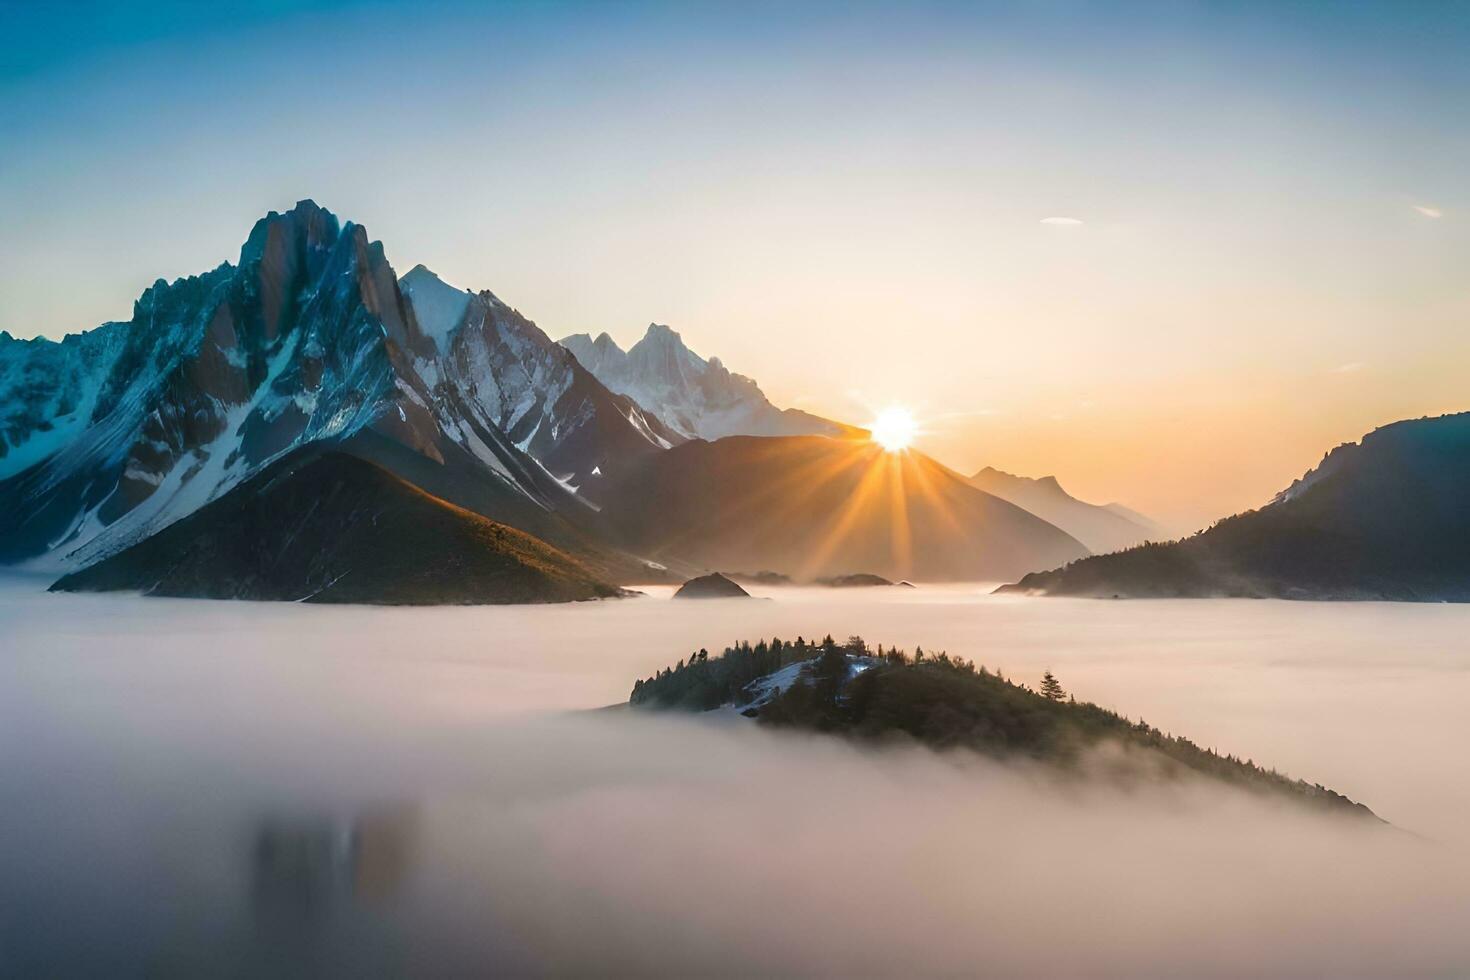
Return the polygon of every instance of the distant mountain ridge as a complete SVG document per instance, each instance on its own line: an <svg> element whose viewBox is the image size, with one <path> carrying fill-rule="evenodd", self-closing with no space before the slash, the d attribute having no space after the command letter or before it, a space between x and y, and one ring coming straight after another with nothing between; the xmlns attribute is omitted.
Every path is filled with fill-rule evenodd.
<svg viewBox="0 0 1470 980"><path fill-rule="evenodd" d="M1117 505L1100 506L1086 503L1073 497L1064 490L1054 476L1035 478L1019 477L988 466L968 478L973 486L1009 501L1061 528L1085 544L1090 551L1100 554L1124 549L1148 540L1158 540L1161 536L1156 525L1139 515Z"/></svg>
<svg viewBox="0 0 1470 980"><path fill-rule="evenodd" d="M793 409L779 409L770 403L753 379L728 371L718 357L702 358L686 347L680 335L666 325L652 323L643 337L625 353L606 332L593 339L588 333L565 336L559 341L609 389L631 398L685 438L716 439L732 435L776 436L781 435L847 435L854 428Z"/></svg>
<svg viewBox="0 0 1470 980"><path fill-rule="evenodd" d="M712 442L695 440L645 458L630 474L604 487L604 512L622 546L660 563L672 558L706 569L766 568L802 580L847 575L858 569L892 580L1009 580L1029 570L1054 566L1087 555L1087 548L1059 528L1015 505L972 487L965 479L917 451L889 454L869 440L809 436L763 437L732 436Z"/></svg>
<svg viewBox="0 0 1470 980"><path fill-rule="evenodd" d="M1395 422L1328 453L1321 464L1261 509L1230 517L1185 540L1086 559L1056 570L1028 575L1003 591L1051 595L1142 597L1197 597L1220 596L1360 600L1470 601L1470 413Z"/></svg>

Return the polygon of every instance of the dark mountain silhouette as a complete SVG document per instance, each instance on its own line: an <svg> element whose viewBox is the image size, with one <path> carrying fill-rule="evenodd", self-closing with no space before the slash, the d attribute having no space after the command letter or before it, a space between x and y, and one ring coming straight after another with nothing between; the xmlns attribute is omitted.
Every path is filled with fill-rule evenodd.
<svg viewBox="0 0 1470 980"><path fill-rule="evenodd" d="M1329 453L1322 463L1265 507L1223 520L1191 538L1169 544L1146 545L1116 554L1085 559L1053 571L1028 575L1002 591L1055 595L1139 597L1237 596L1312 599L1357 599L1470 601L1470 413L1392 423Z"/></svg>
<svg viewBox="0 0 1470 980"><path fill-rule="evenodd" d="M868 440L803 437L731 437L712 442L692 441L646 459L641 466L603 488L603 511L626 548L661 563L675 558L705 567L770 569L804 580L865 569L890 579L1002 580L1086 555L1082 544L1038 517L969 485L963 478L918 452L890 454Z"/></svg>
<svg viewBox="0 0 1470 980"><path fill-rule="evenodd" d="M1147 519L1114 505L1100 506L1086 503L1068 494L1054 477L1030 478L1016 476L987 466L970 477L970 482L978 488L1015 504L1062 529L1080 541L1091 551L1099 554L1123 549L1160 536L1156 526Z"/></svg>
<svg viewBox="0 0 1470 980"><path fill-rule="evenodd" d="M135 590L149 595L339 603L412 604L559 602L616 595L619 591L569 556L524 533L434 498L378 466L347 454L312 448L293 453L205 506L140 543L56 582L53 591Z"/></svg>
<svg viewBox="0 0 1470 980"><path fill-rule="evenodd" d="M790 586L795 584L789 576L769 570L764 570L750 573L738 572L725 572L725 576L736 582L766 586Z"/></svg>
<svg viewBox="0 0 1470 980"><path fill-rule="evenodd" d="M866 587L878 587L893 586L894 582L880 576L867 573L852 573L854 574L843 575L825 578L818 580L818 584L839 588Z"/></svg>
<svg viewBox="0 0 1470 980"><path fill-rule="evenodd" d="M673 597L687 599L712 598L749 598L749 593L734 581L720 573L711 573L687 581L677 590Z"/></svg>

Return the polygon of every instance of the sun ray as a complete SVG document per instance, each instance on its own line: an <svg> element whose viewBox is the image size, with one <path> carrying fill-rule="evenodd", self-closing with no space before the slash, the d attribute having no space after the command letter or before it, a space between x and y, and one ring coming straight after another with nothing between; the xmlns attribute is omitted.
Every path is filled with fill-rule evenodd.
<svg viewBox="0 0 1470 980"><path fill-rule="evenodd" d="M741 528L746 526L748 518L765 514L773 515L794 510L799 502L813 496L829 483L839 479L850 469L862 465L868 453L824 454L798 465L782 467L783 475L733 506L724 507L710 519L710 525L728 528ZM703 532L698 528L691 528L683 534L671 537L663 542L660 552L675 554L686 537L699 538ZM793 447L782 451L794 457L799 451Z"/></svg>
<svg viewBox="0 0 1470 980"><path fill-rule="evenodd" d="M817 572L845 539L865 507L870 506L876 494L875 487L881 487L887 467L895 464L895 459L886 453L881 455L874 454L868 458L868 468L819 542L809 556L803 567L803 577L809 577Z"/></svg>
<svg viewBox="0 0 1470 980"><path fill-rule="evenodd" d="M905 475L906 465L888 466L889 476L887 491L891 525L890 532L890 545L891 557L901 578L912 578L912 542L909 518L909 500ZM892 463L893 457L888 455L887 460ZM906 455L904 462L910 460Z"/></svg>

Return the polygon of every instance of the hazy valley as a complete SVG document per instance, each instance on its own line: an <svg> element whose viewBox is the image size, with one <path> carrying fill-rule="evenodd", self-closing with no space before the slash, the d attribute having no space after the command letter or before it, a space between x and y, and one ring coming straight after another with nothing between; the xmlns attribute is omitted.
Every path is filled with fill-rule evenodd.
<svg viewBox="0 0 1470 980"><path fill-rule="evenodd" d="M1455 908L1464 908L1470 844L1459 816L1470 803L1448 757L1464 739L1466 606L1211 601L1117 603L987 597L985 587L760 590L770 601L667 602L668 591L625 602L527 608L388 609L36 595L41 582L8 580L1 600L11 636L0 669L0 756L10 828L0 858L15 904L0 927L12 963L118 968L143 961L186 972L223 950L264 970L275 956L305 957L339 975L390 961L418 972L489 963L503 969L622 969L729 973L872 969L946 972L981 958L1008 973L1052 974L1059 966L1150 974L1228 974L1280 967L1361 976L1390 972L1411 936L1410 963L1427 972L1454 972L1470 959ZM624 700L630 684L705 646L848 631L974 659L1034 687L1049 667L1074 694L1155 726L1325 784L1371 806L1392 828L1362 829L1186 779L1117 790L1102 759L1095 779L1057 781L1027 767L898 747L878 750L756 729L579 711ZM1052 921L1097 921L1096 891L1110 894L1106 921L1050 935L1045 965L1034 960L1039 901ZM357 828L362 857L315 866L311 842ZM589 922L571 943L542 911L551 905ZM873 904L893 907L895 929L851 930ZM158 898L119 906L91 886L100 876L122 891ZM1170 938L1138 945L1116 930L1136 920ZM285 865L259 863L262 839L301 855ZM779 907L758 899L775 888L792 899ZM708 904L715 890L745 912ZM950 870L926 885L914 869Z"/></svg>

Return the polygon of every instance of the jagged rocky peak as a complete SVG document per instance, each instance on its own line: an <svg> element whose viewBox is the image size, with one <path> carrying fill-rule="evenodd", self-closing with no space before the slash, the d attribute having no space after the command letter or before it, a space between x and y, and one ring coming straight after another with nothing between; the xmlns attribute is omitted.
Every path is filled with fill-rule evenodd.
<svg viewBox="0 0 1470 980"><path fill-rule="evenodd" d="M48 556L68 568L117 553L218 498L288 452L320 442L343 444L467 496L482 513L573 542L572 524L593 512L575 489L683 438L628 399L608 391L565 350L491 293L459 290L420 265L401 280L365 228L306 200L255 221L234 265L225 263L202 275L151 285L134 304L132 320L88 331L76 342L0 343L0 562Z"/></svg>
<svg viewBox="0 0 1470 980"><path fill-rule="evenodd" d="M634 345L635 348L641 345L646 345L656 347L672 347L687 351L681 335L668 325L651 322L646 329L644 337Z"/></svg>
<svg viewBox="0 0 1470 980"><path fill-rule="evenodd" d="M629 397L687 438L717 439L730 435L839 435L847 428L834 422L794 410L780 410L770 403L753 379L730 372L717 356L706 359L692 351L673 327L651 322L642 338L625 352L604 332L594 340L586 333L564 337L560 342L607 387Z"/></svg>
<svg viewBox="0 0 1470 980"><path fill-rule="evenodd" d="M467 310L475 295L471 290L458 288L446 282L423 264L418 264L398 281L401 289L410 302L422 331L432 339L441 353L447 353L451 337L463 321Z"/></svg>
<svg viewBox="0 0 1470 980"><path fill-rule="evenodd" d="M624 371L628 355L607 332L602 332L594 339L587 333L571 335L558 342L573 354L580 363L603 383L612 388L607 379Z"/></svg>
<svg viewBox="0 0 1470 980"><path fill-rule="evenodd" d="M342 438L368 427L420 452L435 456L435 423L411 366L432 345L420 334L380 243L370 241L365 230L307 200L286 212L272 212L256 222L240 251L240 266L222 264L209 273L152 285L135 302L132 321L87 333L110 339L82 373L77 398L67 398L64 435L26 441L46 448L34 470L0 482L0 557L15 559L58 548L82 561L110 552L195 509L295 445L325 438Z"/></svg>
<svg viewBox="0 0 1470 980"><path fill-rule="evenodd" d="M61 449L89 423L106 378L124 343L123 323L110 323L88 332L68 335L58 342L40 336L26 341L0 330L0 481L14 475Z"/></svg>
<svg viewBox="0 0 1470 980"><path fill-rule="evenodd" d="M239 264L242 268L266 258L268 251L272 256L299 248L318 255L330 249L341 235L342 227L336 215L309 199L302 199L288 212L269 211L264 217L257 220L241 250Z"/></svg>
<svg viewBox="0 0 1470 980"><path fill-rule="evenodd" d="M680 388L698 384L709 364L687 347L678 333L666 325L651 323L642 339L633 345L628 352L628 359L632 369L650 383L660 382L671 388Z"/></svg>
<svg viewBox="0 0 1470 980"><path fill-rule="evenodd" d="M455 400L462 410L503 431L512 443L536 459L568 489L581 489L591 480L617 472L644 453L665 449L682 438L625 398L613 394L566 349L552 341L537 325L487 290L473 292L452 286L421 264L400 279L400 286L423 328L437 346L438 358L425 370L432 374L435 398Z"/></svg>

